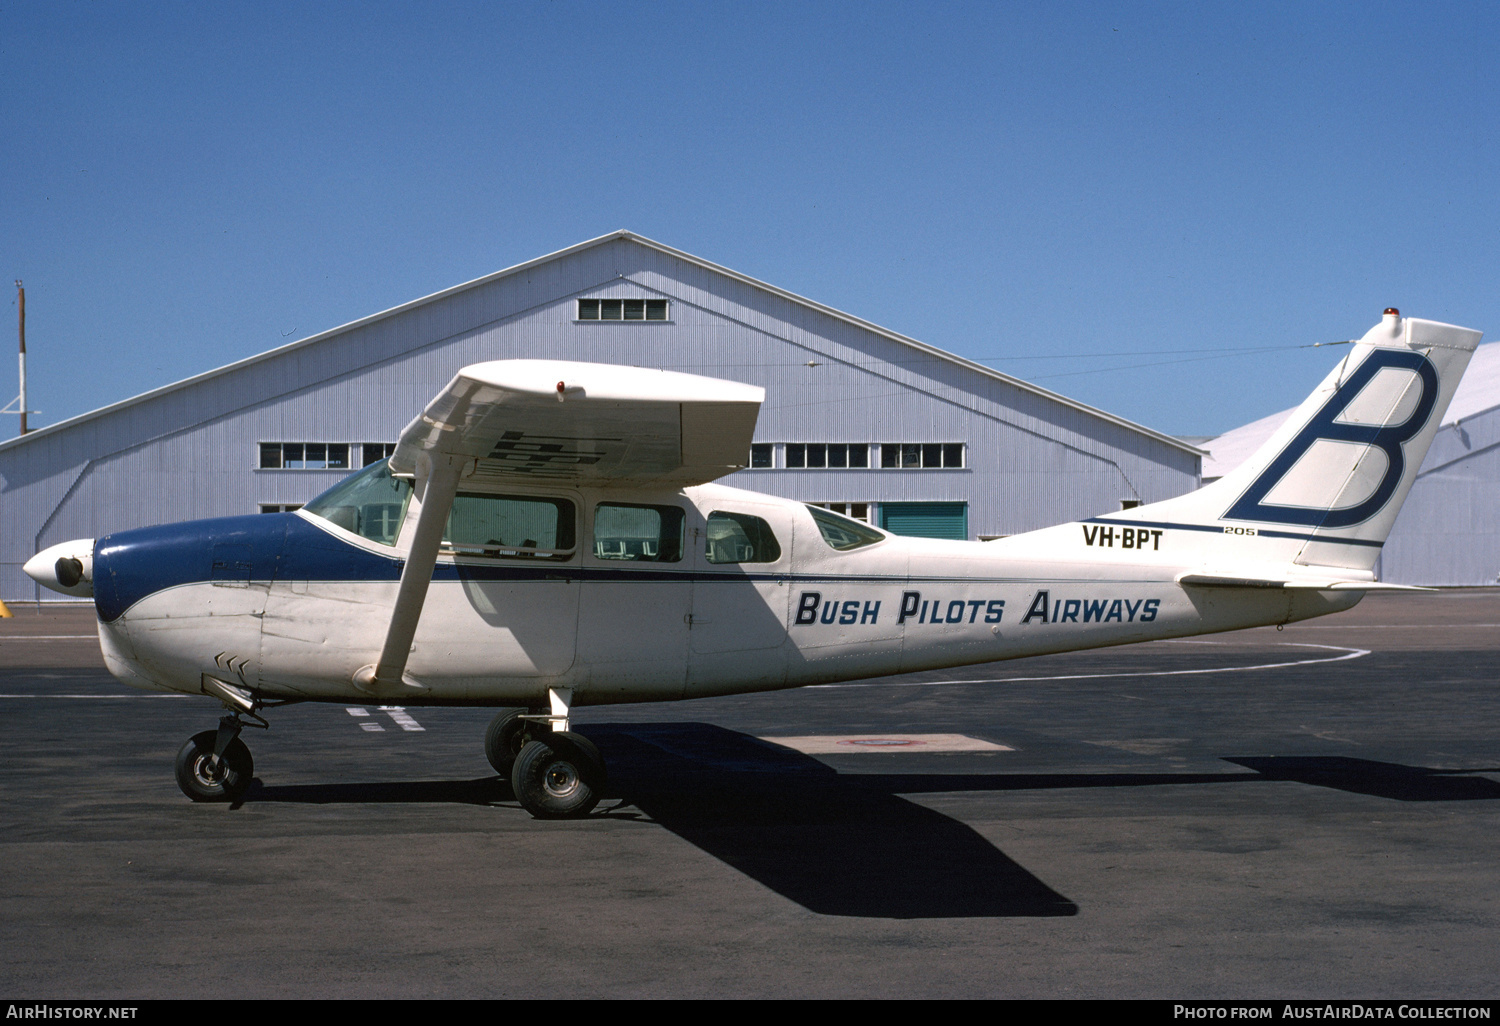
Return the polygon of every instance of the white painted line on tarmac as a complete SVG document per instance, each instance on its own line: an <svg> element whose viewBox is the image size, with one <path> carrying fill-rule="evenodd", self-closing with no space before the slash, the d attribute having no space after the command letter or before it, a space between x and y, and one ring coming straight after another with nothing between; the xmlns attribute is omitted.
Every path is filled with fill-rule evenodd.
<svg viewBox="0 0 1500 1026"><path fill-rule="evenodd" d="M1344 654L1318 658L1259 664L1164 671L1146 671L975 679L953 679L926 681L878 681L809 685L808 689L831 688L910 687L943 686L959 684L995 684L1098 679L1163 677L1253 671L1313 665L1357 659L1371 654L1371 650L1309 643L1284 643L1284 647L1312 648L1339 652ZM108 700L143 698L178 698L199 697L180 694L111 695L55 694L0 694L0 699L24 699L47 698ZM426 730L401 707L379 707L406 731L421 731ZM360 724L366 730L384 730L377 724ZM348 710L354 716L369 715L362 711L357 714L351 706Z"/></svg>
<svg viewBox="0 0 1500 1026"><path fill-rule="evenodd" d="M413 732L426 731L403 707L389 706L379 706L378 710L385 713L404 731ZM359 725L363 730L371 732L384 732L385 728L378 721L366 719L371 716L370 710L359 707L346 707L346 712L352 717L363 719Z"/></svg>
<svg viewBox="0 0 1500 1026"><path fill-rule="evenodd" d="M370 715L369 710L359 707L346 707L346 711L350 716L360 720L359 725L361 729L367 732L384 732L384 728L379 722L369 719Z"/></svg>
<svg viewBox="0 0 1500 1026"><path fill-rule="evenodd" d="M379 710L384 712L405 731L412 732L426 730L410 714L406 713L404 707L379 706Z"/></svg>
<svg viewBox="0 0 1500 1026"><path fill-rule="evenodd" d="M39 641L62 640L98 640L98 634L29 636L23 635L12 636L0 634L0 643L11 641Z"/></svg>
<svg viewBox="0 0 1500 1026"><path fill-rule="evenodd" d="M1371 650L1305 643L1283 643L1287 647L1298 647L1330 650L1345 653L1337 656L1272 663L1166 671L1143 671L981 679L953 679L929 681L880 681L813 685L809 688L894 687L942 686L962 684L991 684L1121 678L1160 677L1253 671L1311 665L1356 659L1371 654Z"/></svg>
<svg viewBox="0 0 1500 1026"><path fill-rule="evenodd" d="M83 699L106 700L135 699L177 699L195 697L202 697L183 694L121 694L117 695L81 694L0 694L0 699Z"/></svg>
<svg viewBox="0 0 1500 1026"><path fill-rule="evenodd" d="M1444 624L1385 624L1337 625L1319 624L1315 625L1293 624L1287 625L1287 630L1335 630L1379 629L1383 630L1398 629L1437 629L1460 628L1493 628L1500 627L1500 623L1446 623Z"/></svg>

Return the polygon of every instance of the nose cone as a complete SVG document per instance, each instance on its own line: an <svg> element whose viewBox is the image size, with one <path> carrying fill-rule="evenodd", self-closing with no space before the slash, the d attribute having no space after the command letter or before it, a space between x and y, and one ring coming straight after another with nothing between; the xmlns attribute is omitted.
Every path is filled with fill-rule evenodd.
<svg viewBox="0 0 1500 1026"><path fill-rule="evenodd" d="M52 590L74 597L89 598L93 596L93 563L94 539L80 539L57 544L38 553L24 564L23 571L38 583Z"/></svg>

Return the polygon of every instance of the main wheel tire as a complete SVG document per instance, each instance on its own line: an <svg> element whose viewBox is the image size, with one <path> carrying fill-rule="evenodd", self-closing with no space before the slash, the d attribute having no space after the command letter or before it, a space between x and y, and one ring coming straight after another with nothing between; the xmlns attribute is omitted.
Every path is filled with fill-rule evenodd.
<svg viewBox="0 0 1500 1026"><path fill-rule="evenodd" d="M215 729L195 734L181 749L176 759L175 768L177 783L185 795L195 802L234 802L244 794L253 777L253 759L247 746L237 737L230 742L221 758L213 755L218 733Z"/></svg>
<svg viewBox="0 0 1500 1026"><path fill-rule="evenodd" d="M521 750L512 771L512 786L517 799L528 812L540 820L585 817L598 803L602 795L605 780L604 765L596 747L586 739L570 732L552 732L529 742Z"/></svg>
<svg viewBox="0 0 1500 1026"><path fill-rule="evenodd" d="M490 723L485 734L484 747L487 760L501 777L509 779L515 762L521 750L529 739L532 732L538 730L531 722L520 718L528 711L524 709L506 709L497 714Z"/></svg>
<svg viewBox="0 0 1500 1026"><path fill-rule="evenodd" d="M592 764L592 770L597 788L602 793L607 781L606 767L602 754L594 743L584 735L572 732L554 732L549 737L556 738L561 737L578 748L583 756Z"/></svg>

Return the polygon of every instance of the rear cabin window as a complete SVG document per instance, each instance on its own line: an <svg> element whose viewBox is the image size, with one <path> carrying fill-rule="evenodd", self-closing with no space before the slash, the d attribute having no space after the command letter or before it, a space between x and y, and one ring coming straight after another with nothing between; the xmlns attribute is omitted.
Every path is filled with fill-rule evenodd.
<svg viewBox="0 0 1500 1026"><path fill-rule="evenodd" d="M677 562L682 560L684 513L680 507L670 506L619 504L601 504L595 510L593 543L595 556L599 559L656 562Z"/></svg>
<svg viewBox="0 0 1500 1026"><path fill-rule="evenodd" d="M576 547L575 505L566 499L481 494L460 492L454 499L443 541L442 551L457 555L493 558L563 560L571 558Z"/></svg>
<svg viewBox="0 0 1500 1026"><path fill-rule="evenodd" d="M411 481L392 477L387 460L382 460L352 475L307 503L303 508L308 512L367 539L386 545L394 545L412 493Z"/></svg>
<svg viewBox="0 0 1500 1026"><path fill-rule="evenodd" d="M706 541L706 557L708 562L718 564L751 563L768 563L778 561L782 551L769 525L761 518L749 514L715 511L707 518Z"/></svg>
<svg viewBox="0 0 1500 1026"><path fill-rule="evenodd" d="M815 506L808 505L808 508L825 542L835 550L846 551L876 543L884 539L884 534L866 525Z"/></svg>

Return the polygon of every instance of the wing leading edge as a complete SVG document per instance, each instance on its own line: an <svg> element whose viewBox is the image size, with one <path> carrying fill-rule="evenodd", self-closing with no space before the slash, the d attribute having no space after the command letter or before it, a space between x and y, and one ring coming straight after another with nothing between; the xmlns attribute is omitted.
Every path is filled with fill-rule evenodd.
<svg viewBox="0 0 1500 1026"><path fill-rule="evenodd" d="M415 472L419 452L464 457L477 461L466 480L505 482L543 479L582 485L625 484L687 486L709 482L745 466L764 390L760 387L678 372L561 361L505 360L466 366L403 432L390 465L398 474Z"/></svg>

